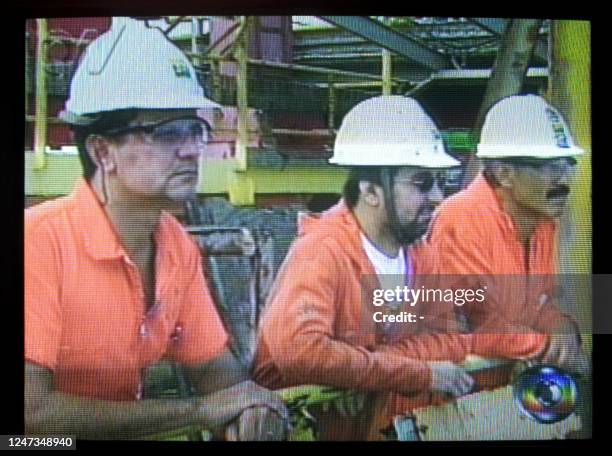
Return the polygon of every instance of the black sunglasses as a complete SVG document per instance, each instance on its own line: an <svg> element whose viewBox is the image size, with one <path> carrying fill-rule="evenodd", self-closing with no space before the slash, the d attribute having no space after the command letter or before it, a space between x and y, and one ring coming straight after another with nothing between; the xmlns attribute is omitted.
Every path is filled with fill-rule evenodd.
<svg viewBox="0 0 612 456"><path fill-rule="evenodd" d="M447 177L446 173L442 172L435 174L431 172L423 172L415 175L411 178L407 179L396 179L395 182L405 182L409 183L413 185L422 193L427 193L431 191L436 183L440 189L444 190L446 186L447 181Z"/></svg>

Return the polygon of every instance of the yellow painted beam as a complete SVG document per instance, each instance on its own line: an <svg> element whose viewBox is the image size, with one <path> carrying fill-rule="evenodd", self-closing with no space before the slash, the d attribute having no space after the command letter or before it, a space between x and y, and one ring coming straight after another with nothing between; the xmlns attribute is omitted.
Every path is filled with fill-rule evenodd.
<svg viewBox="0 0 612 456"><path fill-rule="evenodd" d="M247 17L241 17L243 31L238 39L234 53L238 66L236 78L236 88L237 92L236 96L238 113L236 151L236 171L244 171L247 169L248 125L248 56L247 52L248 46L248 29L249 23Z"/></svg>
<svg viewBox="0 0 612 456"><path fill-rule="evenodd" d="M590 25L589 21L555 20L552 25L552 55L550 84L548 96L552 103L559 107L567 120L576 142L587 152L578 159L578 165L569 206L568 217L572 229L568 234L574 236L565 243L569 249L564 252L563 267L572 266L568 272L591 273L592 248L591 243L592 231L591 182L591 104L590 43Z"/></svg>
<svg viewBox="0 0 612 456"><path fill-rule="evenodd" d="M270 169L250 169L247 174L253 178L255 182L255 187L258 194L297 194L320 193L341 193L347 174L346 170L331 166L325 167L297 167L281 171Z"/></svg>
<svg viewBox="0 0 612 456"><path fill-rule="evenodd" d="M591 30L589 21L556 20L551 23L551 50L549 98L561 111L568 122L576 143L585 150L585 154L578 159L578 165L569 202L569 209L562 221L561 239L559 256L561 273L579 274L583 275L592 273L592 223L591 110ZM570 285L566 285L564 291L582 328L588 328L592 326L584 323L585 319L590 322L592 318L592 295L576 292ZM578 433L578 437L590 438L592 429L592 395L590 381L586 381L581 384L580 408L576 411L583 421L583 429ZM583 346L586 353L592 353L592 329L582 329Z"/></svg>
<svg viewBox="0 0 612 456"><path fill-rule="evenodd" d="M70 192L74 186L75 182L82 174L82 168L78 156L72 155L46 155L46 163L44 168L35 168L34 164L36 159L36 154L28 151L25 155L25 182L25 194L29 196L51 196L64 195Z"/></svg>
<svg viewBox="0 0 612 456"><path fill-rule="evenodd" d="M591 43L590 25L589 21L561 20L554 20L551 27L551 45L552 56L548 97L552 103L560 109L566 119L573 134L575 142L585 150L585 154L578 158L578 165L570 197L568 210L562 221L560 249L560 269L562 273L587 274L592 273L592 180L591 157ZM578 310L583 314L582 318L591 318L591 301L587 302L583 296L576 296ZM590 351L592 341L587 334L585 340L585 347Z"/></svg>
<svg viewBox="0 0 612 456"><path fill-rule="evenodd" d="M393 86L392 75L392 55L390 51L386 49L382 49L382 91L383 95L391 95Z"/></svg>
<svg viewBox="0 0 612 456"><path fill-rule="evenodd" d="M47 19L36 19L37 27L36 75L35 102L35 136L34 141L35 157L34 166L37 170L45 167L45 149L47 138L47 99L46 76L45 72L46 62Z"/></svg>
<svg viewBox="0 0 612 456"><path fill-rule="evenodd" d="M241 201L252 201L252 199L240 197L241 191L232 185L237 185L238 181L234 180L234 176L244 176L245 181L255 194L297 194L340 193L348 172L342 168L331 166L289 166L281 170L275 169L253 168L241 173L235 173L236 164L233 160L203 159L200 166L200 180L197 191L201 194L236 194L237 204ZM47 166L40 170L33 170L34 152L25 152L25 194L29 196L53 196L66 194L71 191L77 178L82 175L82 169L77 155L47 155Z"/></svg>
<svg viewBox="0 0 612 456"><path fill-rule="evenodd" d="M230 202L231 203L238 206L255 206L255 182L253 178L242 172L232 172L229 177L228 187L228 191Z"/></svg>

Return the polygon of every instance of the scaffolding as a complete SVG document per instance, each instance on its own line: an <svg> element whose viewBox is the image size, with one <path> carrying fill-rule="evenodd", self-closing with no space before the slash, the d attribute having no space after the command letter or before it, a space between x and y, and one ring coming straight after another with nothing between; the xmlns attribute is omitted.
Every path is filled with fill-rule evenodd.
<svg viewBox="0 0 612 456"><path fill-rule="evenodd" d="M205 160L201 170L202 177L198 192L202 194L227 195L233 204L250 206L256 203L256 194L339 193L346 171L327 165L336 131L343 116L358 102L378 94L417 94L425 91L438 81L486 80L488 68L466 68L465 55L494 53L507 19L376 18L324 16L319 19L333 25L324 29L321 36L311 28L294 48L290 62L249 56L250 41L260 18L243 16L227 19L233 22L224 33L212 40L210 17L182 17L142 18L150 26L158 27L178 44L192 61L207 95L224 106L235 107L238 116L234 132L223 132L224 140L230 141L232 152L222 160ZM80 174L80 166L74 155L74 147L66 148L66 154L49 152L47 129L59 127L60 121L47 113L46 92L50 85L57 94L68 94L67 86L74 66L45 61L46 42L65 42L82 49L90 40L46 34L41 21L36 62L36 115L26 114L26 123L34 122L36 132L33 158L26 153L26 193L53 196L69 191L73 179ZM223 75L222 68L229 66L236 68L233 76ZM43 68L54 68L64 76L59 79ZM356 60L367 65L357 71L350 64ZM443 135L451 145L455 139L453 131ZM182 27L189 31L181 37L175 36ZM534 77L546 78L546 74L538 74ZM530 68L531 74L542 69ZM204 32L208 28L208 42Z"/></svg>

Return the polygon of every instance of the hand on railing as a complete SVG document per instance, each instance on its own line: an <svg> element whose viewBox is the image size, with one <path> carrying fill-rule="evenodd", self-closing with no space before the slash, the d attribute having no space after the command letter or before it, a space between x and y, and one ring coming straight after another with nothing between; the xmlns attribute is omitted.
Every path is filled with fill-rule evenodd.
<svg viewBox="0 0 612 456"><path fill-rule="evenodd" d="M226 441L282 441L286 439L291 427L288 420L282 417L274 411L265 407L252 407L245 410L237 420L232 423L226 428L225 437Z"/></svg>

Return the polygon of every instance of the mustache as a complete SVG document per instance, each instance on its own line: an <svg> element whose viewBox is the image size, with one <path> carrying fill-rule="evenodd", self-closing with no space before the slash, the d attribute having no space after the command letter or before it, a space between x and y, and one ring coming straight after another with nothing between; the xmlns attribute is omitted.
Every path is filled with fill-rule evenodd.
<svg viewBox="0 0 612 456"><path fill-rule="evenodd" d="M547 192L546 197L549 199L557 197L563 197L568 195L570 190L568 186L563 184L552 189Z"/></svg>

